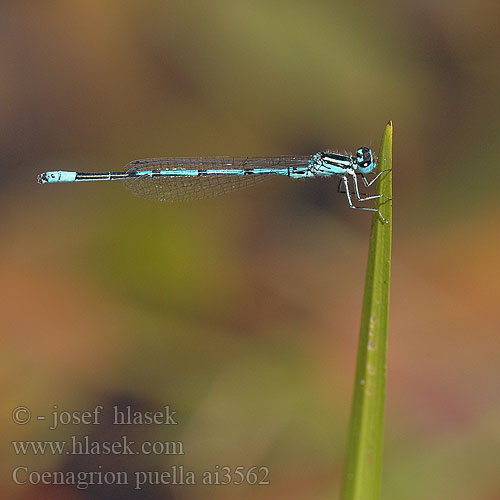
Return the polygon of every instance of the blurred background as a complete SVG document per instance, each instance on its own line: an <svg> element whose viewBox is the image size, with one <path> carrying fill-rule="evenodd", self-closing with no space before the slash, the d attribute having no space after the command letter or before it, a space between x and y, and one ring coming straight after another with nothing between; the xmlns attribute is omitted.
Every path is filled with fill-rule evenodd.
<svg viewBox="0 0 500 500"><path fill-rule="evenodd" d="M132 159L157 156L310 154L326 148L351 151L364 144L377 149L387 120L394 122L394 238L383 499L500 499L499 263L500 52L499 3L487 0L451 2L201 1L116 0L56 1L48 2L2 2L0 7L1 331L2 412L2 498L23 499L338 499L347 434L370 224L369 214L349 210L334 180L302 181L276 180L217 199L185 204L158 204L138 200L116 183L38 186L35 175L46 170L116 171ZM148 486L90 485L85 489L58 485L14 485L11 470L24 465L31 471L165 471L178 464L198 473L220 466L268 466L271 484L267 486ZM87 435L92 440L117 440L126 434L130 440L183 441L184 456L15 455L10 440L66 440ZM176 412L177 426L111 426L108 414L113 406L140 411L160 410L166 405ZM101 426L65 425L51 431L36 415L50 415L53 410L91 410L98 404L106 409ZM14 425L11 413L17 406L28 406L34 418L28 425Z"/></svg>

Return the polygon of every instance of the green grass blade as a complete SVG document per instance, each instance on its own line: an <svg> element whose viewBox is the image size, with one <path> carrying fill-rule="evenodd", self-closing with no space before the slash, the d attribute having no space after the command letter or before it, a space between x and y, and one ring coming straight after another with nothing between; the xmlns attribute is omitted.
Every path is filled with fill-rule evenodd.
<svg viewBox="0 0 500 500"><path fill-rule="evenodd" d="M392 218L392 203L382 198L375 205L389 223L383 223L377 213L373 215L359 342L354 392L351 413L350 426L342 495L342 500L373 500L380 499L385 404L387 340L391 262ZM378 157L378 166L379 170L392 168L392 123L389 122L384 132ZM388 172L377 179L376 192L392 198L392 172Z"/></svg>

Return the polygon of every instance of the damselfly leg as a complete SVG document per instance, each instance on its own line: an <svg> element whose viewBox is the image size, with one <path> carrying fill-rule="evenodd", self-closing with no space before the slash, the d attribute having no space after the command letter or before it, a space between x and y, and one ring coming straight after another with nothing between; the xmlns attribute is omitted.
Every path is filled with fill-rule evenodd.
<svg viewBox="0 0 500 500"><path fill-rule="evenodd" d="M384 218L379 209L375 208L365 207L361 207L355 206L352 202L351 195L349 191L349 186L348 182L347 175L341 177L346 189L346 197L350 208L368 211L377 212L379 216L384 223L389 222ZM358 201L365 201L369 199L379 198L383 195L378 195L371 198L371 197L363 199L357 197ZM357 188L357 182L355 181L356 190ZM356 177L355 175L354 173L354 177Z"/></svg>

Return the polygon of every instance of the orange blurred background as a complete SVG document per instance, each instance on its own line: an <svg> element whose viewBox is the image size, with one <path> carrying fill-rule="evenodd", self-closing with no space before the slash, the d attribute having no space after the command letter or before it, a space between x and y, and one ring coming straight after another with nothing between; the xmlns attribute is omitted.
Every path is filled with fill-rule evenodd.
<svg viewBox="0 0 500 500"><path fill-rule="evenodd" d="M0 424L4 439L1 482L2 498L17 499L329 499L338 497L346 442L371 217L349 209L334 180L295 181L279 180L217 199L187 204L155 204L136 199L115 183L39 186L35 176L44 170L117 171L131 159L160 156L309 154L327 148L352 151L364 144L377 149L384 126L390 118L394 124L394 233L385 460L382 497L388 499L492 500L500 498L500 323L497 310L500 294L498 185L500 146L500 40L498 3L486 0L458 2L268 2L117 0L58 1L48 2L4 2L0 7L0 146L2 224L0 236L3 401ZM141 489L116 485L69 486L14 484L11 472L20 465L34 471L168 471L175 463L199 472L219 466L269 466L271 483L266 486L146 485ZM184 456L15 455L11 440L68 440L73 436L115 441L125 434L132 440L183 441ZM53 430L35 417L57 411L90 410L99 405L148 411L169 407L177 412L178 426L140 426L66 425ZM15 425L11 412L20 405L29 408L34 419L27 425Z"/></svg>

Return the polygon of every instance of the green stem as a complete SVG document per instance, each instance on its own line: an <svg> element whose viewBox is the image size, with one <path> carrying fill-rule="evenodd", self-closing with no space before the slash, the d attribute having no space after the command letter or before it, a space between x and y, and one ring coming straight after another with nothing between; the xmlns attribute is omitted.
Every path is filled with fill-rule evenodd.
<svg viewBox="0 0 500 500"><path fill-rule="evenodd" d="M387 341L391 262L392 218L392 202L380 197L375 203L388 223L383 223L377 213L373 215L364 295L353 400L352 404L348 444L341 500L375 500L380 498L381 482L385 404ZM383 134L378 159L379 170L392 168L392 141L393 127L390 121ZM381 176L376 185L376 192L392 198L392 171Z"/></svg>

